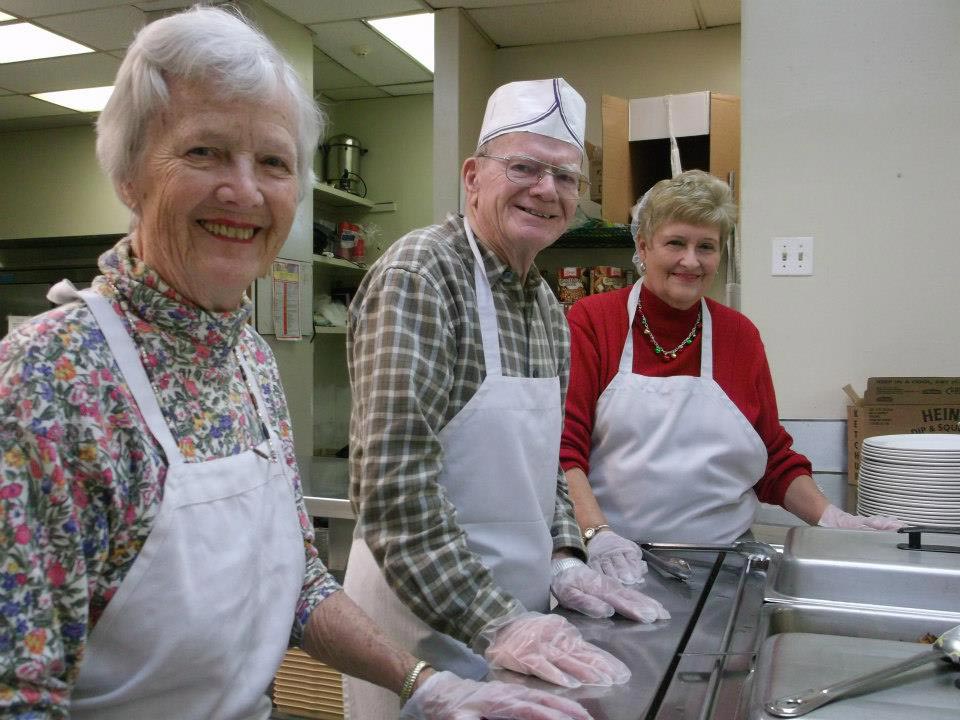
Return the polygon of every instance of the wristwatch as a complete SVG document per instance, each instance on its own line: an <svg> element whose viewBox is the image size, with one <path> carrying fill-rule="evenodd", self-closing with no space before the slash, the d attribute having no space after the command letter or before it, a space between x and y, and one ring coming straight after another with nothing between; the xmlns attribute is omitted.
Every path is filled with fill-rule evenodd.
<svg viewBox="0 0 960 720"><path fill-rule="evenodd" d="M582 540L585 546L601 529L610 529L610 526L607 524L602 524L590 527L584 530L582 536Z"/></svg>

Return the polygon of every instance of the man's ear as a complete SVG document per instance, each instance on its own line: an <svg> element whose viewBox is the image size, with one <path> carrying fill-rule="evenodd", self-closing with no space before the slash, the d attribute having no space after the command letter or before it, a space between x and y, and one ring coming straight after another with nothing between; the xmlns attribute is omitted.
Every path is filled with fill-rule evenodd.
<svg viewBox="0 0 960 720"><path fill-rule="evenodd" d="M461 173L465 190L472 192L476 190L478 181L479 165L478 157L470 156L464 161Z"/></svg>

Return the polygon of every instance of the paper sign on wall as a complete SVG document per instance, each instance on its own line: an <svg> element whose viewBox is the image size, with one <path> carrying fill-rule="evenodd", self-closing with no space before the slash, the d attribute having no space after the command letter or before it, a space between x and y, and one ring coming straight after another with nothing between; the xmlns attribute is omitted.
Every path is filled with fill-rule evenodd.
<svg viewBox="0 0 960 720"><path fill-rule="evenodd" d="M300 326L300 302L301 270L299 262L292 262L274 261L271 272L273 317L275 337L279 340L297 340L302 338Z"/></svg>

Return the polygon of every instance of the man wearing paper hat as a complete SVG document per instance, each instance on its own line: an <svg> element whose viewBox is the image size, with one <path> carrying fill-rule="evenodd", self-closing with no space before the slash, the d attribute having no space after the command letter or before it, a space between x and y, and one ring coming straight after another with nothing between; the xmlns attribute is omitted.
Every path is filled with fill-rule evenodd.
<svg viewBox="0 0 960 720"><path fill-rule="evenodd" d="M567 385L569 338L563 313L533 261L568 228L584 184L580 171L586 106L580 95L561 78L510 83L497 89L489 100L476 152L462 163L462 178L466 194L465 215L451 214L443 224L415 230L397 241L369 270L351 305L347 341L353 405L350 434L351 500L358 519L345 580L346 591L403 645L434 666L480 679L492 665L531 674L562 686L625 683L630 671L619 660L583 640L576 629L560 615L548 615L551 591L561 605L598 617L620 614L646 623L670 617L658 602L597 573L581 562L585 553L558 458L563 401ZM397 717L396 699L368 684L348 677L347 695L352 718Z"/></svg>

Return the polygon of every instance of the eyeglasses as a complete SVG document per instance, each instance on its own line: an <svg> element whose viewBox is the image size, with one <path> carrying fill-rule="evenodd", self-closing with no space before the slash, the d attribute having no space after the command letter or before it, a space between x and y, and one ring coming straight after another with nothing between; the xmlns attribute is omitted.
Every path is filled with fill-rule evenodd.
<svg viewBox="0 0 960 720"><path fill-rule="evenodd" d="M505 163L505 174L508 180L523 187L532 187L538 184L546 174L552 175L558 195L568 199L576 199L589 184L585 177L577 171L548 164L527 156L521 155L510 156L506 157L483 154L477 156L498 160Z"/></svg>

